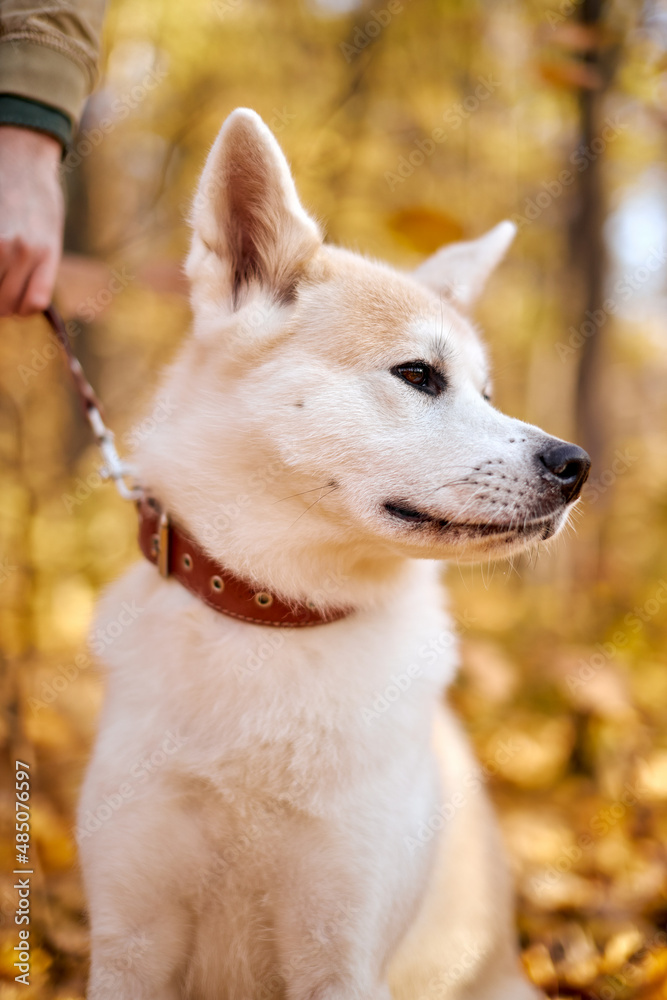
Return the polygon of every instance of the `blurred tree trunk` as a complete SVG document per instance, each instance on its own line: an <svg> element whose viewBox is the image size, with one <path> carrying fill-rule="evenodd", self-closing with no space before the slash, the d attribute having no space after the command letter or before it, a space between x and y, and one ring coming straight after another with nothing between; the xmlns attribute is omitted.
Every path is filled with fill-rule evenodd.
<svg viewBox="0 0 667 1000"><path fill-rule="evenodd" d="M606 450L606 416L601 388L606 319L603 308L607 265L603 229L605 218L605 202L603 176L604 149L600 150L604 96L612 81L616 60L616 50L605 46L604 20L609 0L583 0L578 12L584 46L582 54L586 74L579 89L580 144L588 165L578 175L578 207L572 222L571 235L572 257L577 273L581 276L583 289L583 308L579 328L586 332L580 352L576 386L576 411L579 440L591 455L594 475L603 468ZM595 317L603 317L602 322L596 322Z"/></svg>
<svg viewBox="0 0 667 1000"><path fill-rule="evenodd" d="M600 155L589 160L588 167L579 174L579 190L578 209L573 221L571 237L574 263L583 280L584 308L580 323L584 323L601 308L604 299L605 251L602 229L604 218L604 200ZM605 450L605 418L598 389L600 377L604 326L600 325L583 341L577 374L576 413L580 440L591 456L594 468L599 471ZM580 87L579 98L581 144L586 151L599 133L603 94L602 75L599 71L599 45L593 42L583 58L593 72L591 84ZM580 21L590 33L592 40L598 39L605 0L583 0L580 10Z"/></svg>

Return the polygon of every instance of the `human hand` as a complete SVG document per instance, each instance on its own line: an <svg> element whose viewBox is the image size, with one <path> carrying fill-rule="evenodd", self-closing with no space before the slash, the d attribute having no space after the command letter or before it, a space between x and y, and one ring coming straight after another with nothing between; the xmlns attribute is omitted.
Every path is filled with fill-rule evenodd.
<svg viewBox="0 0 667 1000"><path fill-rule="evenodd" d="M45 309L51 300L62 249L64 214L64 201L58 174L62 150L60 143L53 137L33 130L2 124L0 128L0 317L15 314L25 316Z"/></svg>

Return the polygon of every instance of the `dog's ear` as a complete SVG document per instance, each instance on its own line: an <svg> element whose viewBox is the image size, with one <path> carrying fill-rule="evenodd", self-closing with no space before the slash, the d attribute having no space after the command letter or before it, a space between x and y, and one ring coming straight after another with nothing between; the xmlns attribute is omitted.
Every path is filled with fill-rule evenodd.
<svg viewBox="0 0 667 1000"><path fill-rule="evenodd" d="M300 204L288 164L271 131L254 111L238 107L225 121L208 157L192 207L191 220L194 231L193 247L188 264L189 275L194 281L203 255L197 251L197 236L200 242L199 249L214 253L227 271L231 301L236 308L246 288L257 283L279 301L290 301L304 266L322 241L319 229Z"/></svg>
<svg viewBox="0 0 667 1000"><path fill-rule="evenodd" d="M469 308L479 297L490 275L503 258L516 233L515 223L504 221L476 240L447 244L416 269L414 276L427 286L451 299L465 309Z"/></svg>

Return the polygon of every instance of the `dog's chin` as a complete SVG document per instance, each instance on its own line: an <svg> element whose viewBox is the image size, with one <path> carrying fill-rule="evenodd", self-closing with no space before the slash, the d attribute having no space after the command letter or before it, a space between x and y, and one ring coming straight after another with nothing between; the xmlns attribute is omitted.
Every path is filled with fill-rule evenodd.
<svg viewBox="0 0 667 1000"><path fill-rule="evenodd" d="M508 522L474 522L450 520L434 516L399 503L388 502L384 506L384 513L390 517L394 534L411 550L411 554L429 558L454 558L463 562L472 562L489 558L502 559L554 538L562 529L568 518L569 507L562 507L549 513L531 517L514 517Z"/></svg>

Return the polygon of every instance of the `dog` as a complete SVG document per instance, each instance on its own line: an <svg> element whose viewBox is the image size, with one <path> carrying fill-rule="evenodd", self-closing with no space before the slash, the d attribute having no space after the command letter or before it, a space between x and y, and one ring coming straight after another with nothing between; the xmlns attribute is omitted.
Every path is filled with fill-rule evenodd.
<svg viewBox="0 0 667 1000"><path fill-rule="evenodd" d="M442 696L456 669L456 645L440 581L441 561L505 557L557 535L579 495L590 465L586 452L493 408L488 363L469 311L511 243L515 227L505 221L477 240L447 245L410 274L324 243L319 226L301 206L286 159L271 132L253 111L238 108L226 119L207 160L191 212L192 242L186 268L192 287L193 329L160 383L157 397L169 399L169 415L142 441L135 459L141 482L162 511L144 560L111 586L99 604L94 635L113 636L101 652L107 687L99 734L81 794L78 839L91 925L90 1000L223 1000L528 1000L539 995L520 970L513 923L512 890L495 821L466 739ZM211 572L209 595L187 583L194 559L183 549L173 575L160 563L164 525L173 524ZM255 615L219 611L224 589L254 600ZM118 626L121 606L133 612ZM283 619L265 621L279 606Z"/></svg>

